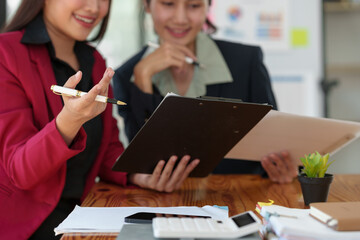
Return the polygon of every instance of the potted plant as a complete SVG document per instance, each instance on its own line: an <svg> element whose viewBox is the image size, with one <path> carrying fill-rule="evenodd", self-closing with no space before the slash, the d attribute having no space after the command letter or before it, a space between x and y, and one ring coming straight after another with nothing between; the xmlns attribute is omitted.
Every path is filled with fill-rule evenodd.
<svg viewBox="0 0 360 240"><path fill-rule="evenodd" d="M298 179L300 183L304 199L305 205L308 205L313 202L326 202L330 186L333 179L333 174L327 174L326 171L333 161L328 164L329 154L323 155L323 157L320 153L316 152L308 155L301 159L303 166L302 172L299 174Z"/></svg>

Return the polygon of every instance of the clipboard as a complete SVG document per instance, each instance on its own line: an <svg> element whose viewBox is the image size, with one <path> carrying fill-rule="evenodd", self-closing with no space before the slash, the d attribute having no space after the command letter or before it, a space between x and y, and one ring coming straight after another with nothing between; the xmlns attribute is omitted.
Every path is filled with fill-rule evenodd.
<svg viewBox="0 0 360 240"><path fill-rule="evenodd" d="M204 177L208 176L229 151L272 109L272 105L245 103L231 99L197 98L189 98L176 95L167 95L129 144L123 153L118 158L112 169L115 171L121 171L131 173L152 173L157 163L161 160L167 161L173 154L179 157L186 155L191 155L191 160L200 159L199 165L191 172L190 177Z"/></svg>
<svg viewBox="0 0 360 240"><path fill-rule="evenodd" d="M316 151L323 155L327 153L331 156L355 140L360 136L360 123L340 120L304 116L271 110L258 124L258 125L249 132L230 152L226 154L225 158L238 159L242 159L258 161L263 157L271 153L281 152L285 150L289 152L292 158L298 165L302 165L300 158Z"/></svg>

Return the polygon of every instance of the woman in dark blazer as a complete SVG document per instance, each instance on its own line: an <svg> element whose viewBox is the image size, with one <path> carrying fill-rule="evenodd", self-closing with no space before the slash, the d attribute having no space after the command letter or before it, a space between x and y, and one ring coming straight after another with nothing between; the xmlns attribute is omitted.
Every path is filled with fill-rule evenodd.
<svg viewBox="0 0 360 240"><path fill-rule="evenodd" d="M255 46L251 46L212 39L201 31L206 22L207 28L211 30L213 26L206 17L210 1L206 0L197 0L193 1L179 0L160 1L156 0L144 0L146 12L151 14L155 30L159 37L159 47L146 47L116 70L113 80L114 93L117 98L128 103L128 106L119 108L119 113L124 119L126 134L129 140L133 138L161 101L167 92L174 92L180 95L189 97L208 96L232 98L236 98L246 102L261 103L267 103L277 108L268 73L263 63L263 57L261 49ZM283 183L290 182L297 174L297 169L287 152L270 154L264 157L261 164L256 162L224 159L214 171L214 173L256 173L261 174L266 172L273 181ZM198 61L202 66L187 63L185 58L190 58L194 61Z"/></svg>

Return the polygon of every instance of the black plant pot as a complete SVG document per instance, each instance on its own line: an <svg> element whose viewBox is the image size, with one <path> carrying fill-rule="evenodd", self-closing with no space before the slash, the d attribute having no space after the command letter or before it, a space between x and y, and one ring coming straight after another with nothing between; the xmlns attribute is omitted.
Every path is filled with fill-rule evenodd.
<svg viewBox="0 0 360 240"><path fill-rule="evenodd" d="M333 175L331 174L325 174L324 178L310 178L305 175L306 174L302 174L298 176L299 183L300 182L304 200L306 206L313 202L326 202L327 200L330 185L333 179Z"/></svg>

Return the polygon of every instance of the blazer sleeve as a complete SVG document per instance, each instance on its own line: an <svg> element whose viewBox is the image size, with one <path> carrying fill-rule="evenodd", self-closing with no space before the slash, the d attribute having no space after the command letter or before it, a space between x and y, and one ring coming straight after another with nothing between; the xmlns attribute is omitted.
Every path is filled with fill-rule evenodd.
<svg viewBox="0 0 360 240"><path fill-rule="evenodd" d="M119 106L118 109L119 114L124 120L125 128L125 132L129 141L133 138L163 99L156 87L153 84L154 94L148 94L141 91L131 80L133 74L133 70L135 65L139 60L135 62L128 62L116 70L113 78L114 94L116 98L127 103L127 106Z"/></svg>
<svg viewBox="0 0 360 240"><path fill-rule="evenodd" d="M255 47L255 51L252 58L251 62L250 87L250 94L252 102L263 103L267 103L273 106L274 109L277 109L277 105L275 97L272 88L269 74L263 62L263 54L261 48Z"/></svg>
<svg viewBox="0 0 360 240"><path fill-rule="evenodd" d="M32 97L32 93L25 89L15 75L6 66L6 61L0 63L0 157L0 166L14 185L21 189L31 189L38 184L46 181L52 176L56 175L60 169L66 165L66 161L80 152L84 150L86 142L86 135L84 129L80 130L71 147L69 148L56 128L55 119L42 126L36 119L40 117L34 115L33 108L29 98ZM43 113L48 119L48 114L46 108ZM0 52L0 58L4 57ZM20 64L15 62L11 64Z"/></svg>

